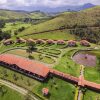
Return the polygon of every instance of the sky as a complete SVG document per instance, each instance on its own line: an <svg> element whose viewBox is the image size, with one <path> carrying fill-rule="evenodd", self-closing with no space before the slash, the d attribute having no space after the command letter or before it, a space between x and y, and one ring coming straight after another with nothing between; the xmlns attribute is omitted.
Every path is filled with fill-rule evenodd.
<svg viewBox="0 0 100 100"><path fill-rule="evenodd" d="M43 6L52 8L65 6L68 5L76 5L74 6L78 5L82 5L86 3L91 3L96 5L100 5L100 0L0 0L0 8L7 9L16 9L21 7L21 8L33 6L34 7Z"/></svg>

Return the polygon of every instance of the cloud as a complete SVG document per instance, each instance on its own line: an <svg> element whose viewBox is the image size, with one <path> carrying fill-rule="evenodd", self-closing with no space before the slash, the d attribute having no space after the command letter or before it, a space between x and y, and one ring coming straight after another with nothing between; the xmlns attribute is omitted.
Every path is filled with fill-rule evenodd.
<svg viewBox="0 0 100 100"><path fill-rule="evenodd" d="M0 0L0 8L14 8L23 7L27 6L25 7L31 6L35 6L33 7L40 6L44 6L53 7L51 8L55 7L59 7L67 5L81 5L87 3L92 3L98 5L100 5L100 0Z"/></svg>

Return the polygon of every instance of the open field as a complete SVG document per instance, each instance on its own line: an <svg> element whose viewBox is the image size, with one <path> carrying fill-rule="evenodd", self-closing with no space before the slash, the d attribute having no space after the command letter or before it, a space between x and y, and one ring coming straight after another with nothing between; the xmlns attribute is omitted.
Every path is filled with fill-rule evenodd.
<svg viewBox="0 0 100 100"><path fill-rule="evenodd" d="M24 34L29 34L37 32L41 32L49 30L58 29L60 29L62 27L72 27L76 25L77 26L84 26L84 25L88 26L92 26L97 23L99 19L100 21L100 18L98 17L100 13L100 6L96 7L95 7L89 10L90 11L86 10L78 12L66 13L67 12L62 13L54 18L54 19L47 21L43 23L37 24L39 25L34 25L22 32L19 34L26 35Z"/></svg>
<svg viewBox="0 0 100 100"><path fill-rule="evenodd" d="M36 11L32 12L18 11L8 10L4 9L0 9L0 19L19 19L23 18L21 19L26 18L30 18L34 19L47 18L51 16L47 16L49 15L38 11L34 12Z"/></svg>
<svg viewBox="0 0 100 100"><path fill-rule="evenodd" d="M11 31L11 34L14 35L14 31L18 31L18 29L23 27L27 28L31 26L31 24L24 23L22 22L17 22L15 23L6 23L5 28L4 26L3 31Z"/></svg>
<svg viewBox="0 0 100 100"><path fill-rule="evenodd" d="M84 95L83 100L97 100L95 99L99 100L100 98L100 93L96 93L92 91L89 90L88 89Z"/></svg>
<svg viewBox="0 0 100 100"><path fill-rule="evenodd" d="M63 30L61 31L48 32L44 33L35 34L27 36L22 36L27 39L27 38L40 39L53 39L60 40L58 39L68 40L72 39L73 40L76 38L75 35L69 34L70 33L66 30ZM23 34L19 33L19 36ZM31 31L27 32L30 33L30 32Z"/></svg>
<svg viewBox="0 0 100 100"><path fill-rule="evenodd" d="M87 80L95 82L100 84L100 69L99 71L100 67L100 50L96 51L92 51L88 52L90 53L97 56L97 65L95 67L87 68L86 66L85 71L85 77Z"/></svg>
<svg viewBox="0 0 100 100"><path fill-rule="evenodd" d="M34 92L39 94L39 95L43 96L42 93L42 88L46 87L49 88L50 92L50 96L47 98L50 98L50 100L54 100L60 98L60 96L62 96L62 100L65 100L70 94L70 96L69 100L72 100L74 98L75 88L74 86L69 83L66 82L60 79L53 77L55 78L50 78L47 82L43 83L41 83L35 80L25 76L16 72L10 70L3 67L0 67L0 78L3 78L8 80L14 83L30 90ZM14 78L14 74L16 75L17 79L16 81ZM5 70L7 75L6 77L5 75ZM69 89L70 89L70 92L66 90Z"/></svg>
<svg viewBox="0 0 100 100"><path fill-rule="evenodd" d="M5 86L2 86L0 85L0 100L24 100L24 96L23 96L17 92ZM4 91L5 91L3 95L1 91L1 90L1 86L3 90Z"/></svg>
<svg viewBox="0 0 100 100"><path fill-rule="evenodd" d="M72 55L75 51L74 50L70 48L71 49L66 50L68 51L64 53L59 61L59 63L58 64L54 66L54 68L60 71L71 74L71 75L76 76L78 77L80 72L80 65L77 64L73 61L72 61L71 57ZM73 72L74 72L74 73L73 74Z"/></svg>

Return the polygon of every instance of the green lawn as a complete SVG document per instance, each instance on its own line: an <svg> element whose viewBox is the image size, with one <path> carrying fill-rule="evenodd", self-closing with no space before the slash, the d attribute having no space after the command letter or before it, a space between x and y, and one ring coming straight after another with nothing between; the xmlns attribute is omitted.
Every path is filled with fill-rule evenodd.
<svg viewBox="0 0 100 100"><path fill-rule="evenodd" d="M49 90L50 94L47 98L50 100L74 100L75 90L75 86L69 83L57 78L53 77L53 78L49 80L49 81L42 84L40 84L42 85L38 87L37 90L39 94L43 94L42 93L41 91L43 87L47 87Z"/></svg>
<svg viewBox="0 0 100 100"><path fill-rule="evenodd" d="M24 100L24 96L17 92L5 86L3 86L2 89L6 91L5 92L3 92L3 95L0 89L0 100Z"/></svg>
<svg viewBox="0 0 100 100"><path fill-rule="evenodd" d="M84 96L83 100L100 100L100 93L92 92L94 91L87 90Z"/></svg>
<svg viewBox="0 0 100 100"><path fill-rule="evenodd" d="M37 60L48 64L52 64L56 61L51 57L50 57L47 55L43 55L42 53L34 52L31 54L31 56L33 60ZM16 50L11 50L5 53L8 53L17 55L22 56L28 58L29 54L25 51L27 50L18 49L14 49Z"/></svg>
<svg viewBox="0 0 100 100"><path fill-rule="evenodd" d="M90 81L95 82L100 84L100 51L99 50L97 51L90 51L89 53L93 54L97 56L97 65L93 67L85 67L85 79Z"/></svg>
<svg viewBox="0 0 100 100"><path fill-rule="evenodd" d="M100 84L100 71L99 71L95 68L91 67L93 68L85 68L85 79L90 81L95 82Z"/></svg>
<svg viewBox="0 0 100 100"><path fill-rule="evenodd" d="M68 73L74 76L75 76L79 77L80 69L80 65L76 64L71 58L72 54L75 52L72 48L72 51L71 48L69 49L64 53L59 61L59 63L55 66L53 67L56 69L65 73Z"/></svg>
<svg viewBox="0 0 100 100"><path fill-rule="evenodd" d="M23 36L23 38L27 38L26 39L28 38L39 39L53 39L60 40L58 39L70 40L70 39L74 40L75 38L75 36L71 34L66 30L62 30L64 31L59 31L49 32L36 34L31 35L27 36ZM20 33L19 36L21 35L22 36L24 34ZM29 31L28 33L30 33ZM33 30L33 32L34 32L34 31Z"/></svg>
<svg viewBox="0 0 100 100"><path fill-rule="evenodd" d="M12 36L15 30L16 32L19 28L23 27L27 28L31 26L31 24L29 24L21 22L15 22L17 23L12 24L14 23L6 23L5 28L4 26L3 31L11 31Z"/></svg>
<svg viewBox="0 0 100 100"><path fill-rule="evenodd" d="M39 86L40 82L37 81L22 74L16 72L8 69L1 66L0 67L0 78L1 78L9 80L14 83L26 88L30 90L31 90L36 87ZM16 78L15 80L14 75L15 73Z"/></svg>

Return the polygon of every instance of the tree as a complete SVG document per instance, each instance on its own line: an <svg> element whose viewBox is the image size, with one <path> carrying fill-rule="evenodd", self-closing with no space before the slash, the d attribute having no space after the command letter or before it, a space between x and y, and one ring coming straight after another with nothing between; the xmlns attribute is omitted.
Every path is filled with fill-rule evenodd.
<svg viewBox="0 0 100 100"><path fill-rule="evenodd" d="M34 51L36 48L35 49L36 45L34 42L27 42L28 49L31 49L29 50Z"/></svg>
<svg viewBox="0 0 100 100"><path fill-rule="evenodd" d="M5 21L4 20L0 20L0 28L3 28L5 25Z"/></svg>
<svg viewBox="0 0 100 100"><path fill-rule="evenodd" d="M14 31L14 34L15 36L18 35L18 31Z"/></svg>
<svg viewBox="0 0 100 100"><path fill-rule="evenodd" d="M8 90L4 87L6 86L1 85L0 88L0 96L3 96L7 91Z"/></svg>
<svg viewBox="0 0 100 100"><path fill-rule="evenodd" d="M27 42L28 49L26 49L26 52L29 53L29 57L31 57L31 55L32 51L36 50L35 45L36 47L36 44L32 42Z"/></svg>
<svg viewBox="0 0 100 100"><path fill-rule="evenodd" d="M18 32L23 32L21 31L25 30L25 27L22 27L18 29Z"/></svg>
<svg viewBox="0 0 100 100"><path fill-rule="evenodd" d="M18 78L16 74L13 74L13 78L16 82L18 79Z"/></svg>
<svg viewBox="0 0 100 100"><path fill-rule="evenodd" d="M0 31L0 40L7 39L11 38L11 34L8 32L3 32L1 29Z"/></svg>

